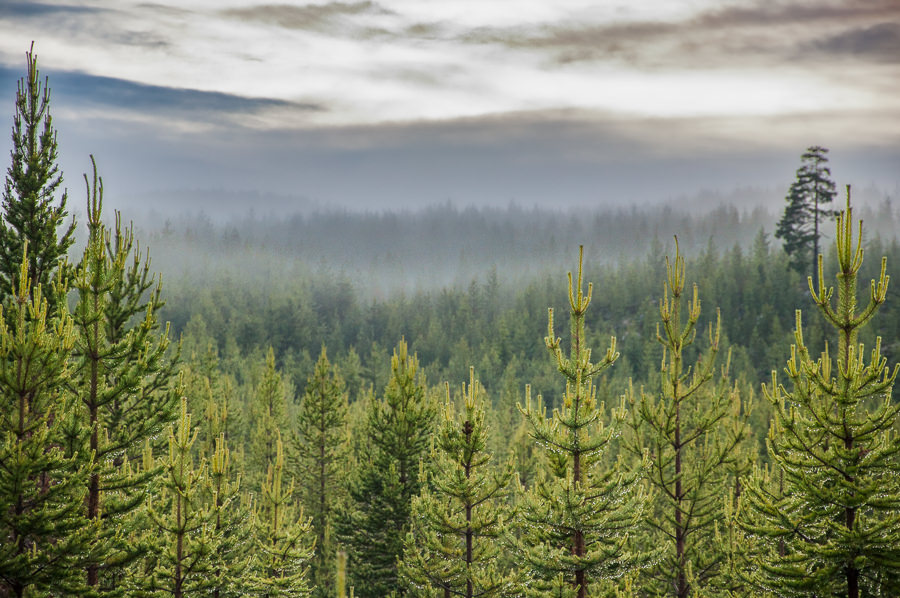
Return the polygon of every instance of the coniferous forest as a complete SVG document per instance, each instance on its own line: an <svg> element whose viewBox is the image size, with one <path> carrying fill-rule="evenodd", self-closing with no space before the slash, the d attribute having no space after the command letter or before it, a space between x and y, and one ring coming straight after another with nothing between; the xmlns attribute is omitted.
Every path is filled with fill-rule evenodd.
<svg viewBox="0 0 900 598"><path fill-rule="evenodd" d="M65 191L46 81L30 52L14 105L12 152L3 190L0 246L0 596L181 597L195 596L398 597L900 597L900 404L891 396L900 360L900 298L894 286L900 255L890 203L860 208L831 181L826 149L815 145L805 152L778 224L761 212L722 208L711 214L631 212L562 215L537 211L461 211L447 205L421 214L321 214L274 222L254 220L241 229L205 221L134 223L104 207L102 163ZM291 252L335 242L353 264L376 273L361 281L353 272L292 261ZM442 275L401 285L415 260L396 257L411 252L426 264L456 263L469 279ZM161 276L149 259L157 254L191 254L198 262ZM672 223L682 234L660 239L659 231ZM875 215L881 227L863 226L859 214ZM485 266L497 255L519 258ZM386 232L364 244L371 229ZM269 267L251 267L254 254Z"/></svg>

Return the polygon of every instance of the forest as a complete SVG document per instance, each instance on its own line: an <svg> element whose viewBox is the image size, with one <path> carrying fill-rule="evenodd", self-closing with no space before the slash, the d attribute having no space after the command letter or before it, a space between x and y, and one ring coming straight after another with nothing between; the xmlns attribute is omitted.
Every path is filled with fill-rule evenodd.
<svg viewBox="0 0 900 598"><path fill-rule="evenodd" d="M417 212L379 213L319 212L218 222L200 214L132 222L106 210L99 165L84 176L83 194L64 190L46 82L31 52L14 106L12 159L5 178L0 248L0 596L431 597L900 597L900 405L891 395L900 363L900 293L890 283L900 263L897 211L883 194L835 189L824 148L810 147L778 213L755 207L546 210L434 207ZM810 181L814 181L816 208L808 208Z"/></svg>

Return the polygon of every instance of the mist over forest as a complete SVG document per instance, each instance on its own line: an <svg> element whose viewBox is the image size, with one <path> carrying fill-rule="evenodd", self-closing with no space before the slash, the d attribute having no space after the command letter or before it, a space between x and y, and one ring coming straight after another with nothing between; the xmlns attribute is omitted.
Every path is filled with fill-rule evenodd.
<svg viewBox="0 0 900 598"><path fill-rule="evenodd" d="M592 266L617 264L639 258L659 257L676 234L686 255L695 255L703 249L749 248L760 230L771 236L784 204L784 190L739 189L726 193L708 191L663 202L626 207L530 208L511 204L503 208L456 205L450 201L418 209L368 211L323 207L307 201L300 207L287 197L207 191L154 200L146 196L144 207L125 208L123 218L134 217L139 238L150 250L154 265L168 279L184 277L197 282L227 275L236 284L254 285L286 275L333 275L348 279L354 287L376 300L398 292L437 290L444 286L461 286L493 274L506 283L519 283L568 266L582 244ZM854 202L866 223L868 235L890 240L898 234L900 206L893 198L898 194L871 186L853 190ZM826 243L834 234L822 232Z"/></svg>

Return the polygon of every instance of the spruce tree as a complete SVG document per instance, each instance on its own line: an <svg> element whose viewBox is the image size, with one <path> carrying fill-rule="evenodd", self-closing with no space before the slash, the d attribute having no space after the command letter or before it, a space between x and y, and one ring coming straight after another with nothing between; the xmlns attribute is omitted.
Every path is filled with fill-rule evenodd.
<svg viewBox="0 0 900 598"><path fill-rule="evenodd" d="M8 306L13 311L0 318L0 594L19 597L38 593L62 595L78 595L83 587L82 559L89 555L93 526L86 525L81 512L86 490L84 481L91 473L93 464L88 454L69 454L64 449L63 429L71 418L74 407L73 397L65 391L70 373L68 362L75 336L71 319L64 308L51 315L40 284L32 286L27 267L27 255L21 255L16 297Z"/></svg>
<svg viewBox="0 0 900 598"><path fill-rule="evenodd" d="M436 435L436 448L432 457L431 471L420 495L413 499L411 514L411 529L406 538L400 569L403 576L415 589L413 593L420 596L431 596L436 589L441 596L488 597L508 596L516 586L516 577L501 566L501 539L506 534L511 512L506 500L513 473L512 463L497 467L491 464L492 454L486 450L488 431L485 421L485 412L480 395L483 390L471 369L468 387L463 383L463 411L458 415L450 397L449 384L440 428Z"/></svg>
<svg viewBox="0 0 900 598"><path fill-rule="evenodd" d="M783 239L785 252L788 256L792 267L802 274L814 269L814 261L819 254L820 224L835 213L827 207L836 195L835 184L830 178L830 169L826 166L828 149L820 146L810 146L802 156L803 165L796 171L796 179L791 185L786 199L787 205L775 233L775 237Z"/></svg>
<svg viewBox="0 0 900 598"><path fill-rule="evenodd" d="M299 409L293 445L293 471L301 482L299 495L306 514L310 516L316 537L316 553L311 563L311 579L316 588L312 594L318 598L331 598L334 593L334 569L335 547L333 540L333 527L336 511L343 498L348 459L347 414L347 395L342 377L330 363L324 346L309 379Z"/></svg>
<svg viewBox="0 0 900 598"><path fill-rule="evenodd" d="M42 285L51 313L55 308L57 298L50 290L51 277L60 267L73 241L74 221L58 237L58 230L66 216L66 194L64 190L57 203L55 195L63 181L57 165L57 138L49 108L50 92L47 79L41 82L33 49L26 53L27 73L18 83L12 138L11 164L7 171L2 199L3 216L0 220L0 298L13 297L17 291L16 284L24 246L28 244L28 279L34 285Z"/></svg>
<svg viewBox="0 0 900 598"><path fill-rule="evenodd" d="M421 490L420 462L428 450L437 409L427 390L425 375L420 371L417 356L409 354L405 340L401 340L391 358L391 375L381 400L370 399L366 416L364 452L349 482L347 504L338 520L339 540L347 547L351 582L360 598L382 598L399 589L397 561L402 552L403 541L409 527L411 501Z"/></svg>
<svg viewBox="0 0 900 598"><path fill-rule="evenodd" d="M583 248L580 248L577 282L569 272L569 299L571 311L571 343L568 357L564 355L560 339L555 337L552 307L549 311L548 333L545 343L566 381L561 404L549 418L541 400L534 407L528 392L523 413L531 425L534 440L548 451L552 472L541 472L522 502L519 544L522 556L534 578L525 591L529 597L566 596L581 598L598 593L601 580L620 578L643 564L644 555L631 549L628 536L637 531L648 499L641 486L642 467L629 471L622 461L602 460L603 454L617 436L627 414L624 399L612 411L608 423L605 404L597 401L593 379L618 359L614 336L603 358L597 364L591 361L591 349L586 346L585 316L593 291L591 283L584 295L582 267Z"/></svg>
<svg viewBox="0 0 900 598"><path fill-rule="evenodd" d="M308 563L314 554L315 543L310 520L304 518L303 510L296 507L293 495L294 483L286 484L284 480L285 461L282 442L278 434L275 443L276 452L274 460L269 464L266 480L262 487L254 517L256 536L257 557L254 562L250 583L255 594L268 598L304 598L310 595L308 580Z"/></svg>
<svg viewBox="0 0 900 598"><path fill-rule="evenodd" d="M868 302L861 307L857 302L857 278L863 260L862 225L854 242L849 185L846 208L837 219L837 303L833 303L834 287L827 287L822 279L823 259L818 257L819 283L817 287L809 277L811 295L825 320L837 329L836 360L832 356L833 345L827 344L818 359L813 359L805 342L800 311L796 314L795 342L786 369L792 389L780 385L773 371L772 383L764 388L775 414L767 441L769 453L783 479L783 493L776 492L758 475L748 484L741 523L746 530L766 543L765 553L755 564L758 584L781 596L807 595L848 597L900 595L900 443L896 431L900 421L900 403L892 402L891 393L900 365L891 370L881 352L880 336L868 356L858 339L860 331L874 316L887 297L886 258L882 259L880 277L871 282Z"/></svg>
<svg viewBox="0 0 900 598"><path fill-rule="evenodd" d="M653 587L658 594L687 598L692 594L708 592L711 579L717 575L722 556L714 548L715 523L722 520L726 496L732 496L735 480L731 479L731 488L726 487L729 469L737 463L741 444L750 432L736 387L729 382L726 364L715 381L715 363L720 341L720 316L709 330L708 348L693 367L686 363L686 353L694 342L701 309L697 284L693 285L693 294L685 306L685 263L676 239L675 263L666 258L666 279L659 305L662 329L657 325L656 340L664 347L658 389L628 392L632 409L626 446L639 457L648 451L652 464L647 478L657 489L652 516L647 518L650 534L648 540L653 546L664 547L664 557L645 574L648 579L640 586L646 590Z"/></svg>
<svg viewBox="0 0 900 598"><path fill-rule="evenodd" d="M159 331L157 312L162 303L160 298L161 288L149 270L149 263L136 248L132 229L123 229L118 213L113 231L102 223L103 184L94 164L92 180L85 177L87 192L88 240L82 259L73 276L77 299L73 314L76 334L71 388L80 400L79 418L70 434L73 438L89 430L88 444L79 450L95 455L98 465L89 479L86 506L87 519L101 523L104 556L97 562L90 563L86 572L88 584L106 595L121 595L122 568L139 555L138 545L124 539L119 528L133 523L131 517L146 495L147 483L158 472L131 467L127 462L140 459L145 440L156 437L173 418L180 390L176 373L177 355L170 355L167 329Z"/></svg>

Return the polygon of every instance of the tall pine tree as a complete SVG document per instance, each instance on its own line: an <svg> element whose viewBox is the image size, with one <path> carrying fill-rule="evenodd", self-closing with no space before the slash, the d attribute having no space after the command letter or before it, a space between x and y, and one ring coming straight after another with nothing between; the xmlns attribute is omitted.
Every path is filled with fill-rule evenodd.
<svg viewBox="0 0 900 598"><path fill-rule="evenodd" d="M706 592L724 557L716 552L714 541L716 522L722 519L726 496L733 493L725 485L729 470L739 456L739 449L749 430L737 390L729 381L726 364L715 381L715 363L720 341L720 319L709 329L708 348L693 367L686 363L686 352L694 342L701 311L697 285L693 285L693 294L685 306L685 264L676 240L675 263L666 258L666 280L659 305L662 327L657 326L657 341L664 347L658 389L629 393L632 409L627 447L639 456L648 451L652 463L648 479L657 489L652 517L647 518L652 546L665 547L664 556L646 575L641 587L647 590L654 588L659 595L672 595L682 598Z"/></svg>
<svg viewBox="0 0 900 598"><path fill-rule="evenodd" d="M638 530L647 500L640 484L642 469L627 471L622 461L602 460L603 454L620 432L621 425L627 415L624 400L613 409L608 422L605 404L597 401L593 379L618 359L614 336L603 358L597 364L591 361L591 349L586 345L585 316L594 289L590 283L584 295L582 270L583 248L580 248L577 282L569 272L569 299L571 311L571 342L568 356L564 355L560 339L555 336L552 307L549 311L548 335L545 342L566 382L560 407L549 418L541 401L533 407L528 393L523 413L530 424L534 440L549 452L553 471L539 476L521 504L520 541L522 556L535 579L528 587L525 595L539 597L553 596L585 598L598 592L601 580L622 577L643 563L643 555L631 550L628 536Z"/></svg>
<svg viewBox="0 0 900 598"><path fill-rule="evenodd" d="M514 473L511 462L499 468L491 464L492 454L486 450L488 432L481 396L483 390L471 368L468 387L463 383L463 410L458 414L450 398L449 385L440 428L436 435L436 449L432 458L431 474L423 487L422 493L413 499L411 529L406 538L401 569L404 578L410 582L417 596L433 596L436 589L439 596L490 597L498 597L510 595L516 585L516 575L502 569L501 544L511 518L511 510L506 499Z"/></svg>
<svg viewBox="0 0 900 598"><path fill-rule="evenodd" d="M421 491L421 461L428 449L437 409L435 403L429 395L424 374L420 371L417 356L409 354L405 340L401 340L391 359L391 375L381 400L370 400L366 417L364 454L360 455L359 462L349 482L348 501L338 522L339 539L348 549L350 581L361 598L383 598L399 588L397 561L402 552L403 540L409 528L411 500Z"/></svg>
<svg viewBox="0 0 900 598"><path fill-rule="evenodd" d="M56 296L49 292L51 278L60 265L73 241L74 221L58 237L58 231L66 216L66 192L62 193L57 204L56 193L63 181L57 165L57 138L49 109L50 91L47 80L41 81L33 48L26 54L27 76L19 81L15 103L15 116L12 134L13 146L11 153L12 162L7 171L2 199L3 216L0 220L0 297L6 298L13 297L17 291L16 284L24 246L28 244L28 278L32 285L42 285L51 313L55 308Z"/></svg>
<svg viewBox="0 0 900 598"><path fill-rule="evenodd" d="M74 400L65 390L70 373L68 362L75 338L72 321L64 308L51 316L40 285L32 286L28 274L27 255L22 255L16 298L10 305L12 312L0 318L0 594L19 597L32 594L79 595L84 585L80 568L90 551L93 526L86 525L81 511L86 491L84 481L91 473L93 465L89 454L69 454L64 449L64 430L73 414Z"/></svg>
<svg viewBox="0 0 900 598"><path fill-rule="evenodd" d="M250 421L251 429L249 449L249 475L251 482L250 489L256 491L260 490L265 482L267 469L276 459L276 440L287 426L287 401L286 386L281 373L276 366L274 348L268 347L262 377L254 392L250 406Z"/></svg>
<svg viewBox="0 0 900 598"><path fill-rule="evenodd" d="M280 435L276 433L275 448L275 457L268 467L266 480L263 484L254 517L256 533L256 547L258 554L254 562L250 582L255 593L265 598L307 598L310 594L308 579L308 563L314 552L315 541L310 520L304 517L302 507L298 509L293 495L294 483L286 484L284 480L285 462L283 447Z"/></svg>
<svg viewBox="0 0 900 598"><path fill-rule="evenodd" d="M180 389L176 373L177 353L170 355L167 329L159 330L157 311L162 304L159 285L149 270L149 261L142 258L131 229L123 229L118 213L113 231L102 223L103 184L94 164L92 180L85 177L87 191L88 241L82 259L73 276L77 299L73 313L76 335L71 388L80 400L79 419L71 431L73 438L89 430L88 444L79 450L95 455L98 465L88 481L86 517L102 524L105 557L89 565L86 572L88 584L106 595L121 595L122 568L139 555L138 545L126 540L119 528L128 525L134 512L146 495L147 483L156 471L130 467L127 461L140 459L145 440L158 436L173 419Z"/></svg>
<svg viewBox="0 0 900 598"><path fill-rule="evenodd" d="M209 460L209 507L211 511L211 523L216 541L211 553L210 586L209 594L214 598L237 598L246 595L249 585L246 579L252 559L253 549L253 537L248 506L241 491L241 477L235 470L224 432L217 439Z"/></svg>
<svg viewBox="0 0 900 598"><path fill-rule="evenodd" d="M900 440L896 431L900 421L900 404L891 400L892 388L900 367L889 369L881 351L880 336L868 356L859 339L860 330L870 322L887 297L886 259L882 259L880 277L871 282L867 305L857 304L857 278L863 259L861 221L859 235L854 242L849 186L846 207L837 220L837 303L833 303L834 289L822 282L823 260L818 256L819 286L814 286L810 276L810 292L824 319L837 329L836 360L832 357L832 345L827 344L818 359L811 357L804 338L800 311L786 372L791 382L790 390L778 383L775 373L765 391L775 413L767 442L769 453L783 478L783 495L757 475L747 487L742 524L747 531L767 543L767 550L755 564L758 583L781 596L805 595L858 597L862 596L900 596Z"/></svg>
<svg viewBox="0 0 900 598"><path fill-rule="evenodd" d="M347 394L341 376L330 363L324 346L312 373L309 378L299 409L293 447L294 472L301 482L299 494L305 513L311 517L316 537L316 553L311 565L311 579L315 587L313 595L319 598L330 598L334 595L335 549L333 538L333 525L338 506L343 500L348 459L347 412Z"/></svg>
<svg viewBox="0 0 900 598"><path fill-rule="evenodd" d="M828 207L836 195L835 184L830 178L830 168L826 167L828 149L820 146L810 146L802 156L802 165L797 171L795 180L791 185L786 199L787 205L775 233L775 237L783 239L785 251L789 257L791 266L802 274L813 270L816 276L814 262L819 253L820 225L834 213Z"/></svg>
<svg viewBox="0 0 900 598"><path fill-rule="evenodd" d="M153 528L150 533L155 544L143 563L141 575L137 575L127 581L129 595L141 598L207 596L212 592L218 579L214 557L220 536L215 525L215 510L211 507L209 497L210 484L208 463L204 458L197 463L192 453L198 432L191 422L186 400L182 398L179 418L169 429L167 454L158 459L158 466L165 470L159 491L152 497L149 509Z"/></svg>

